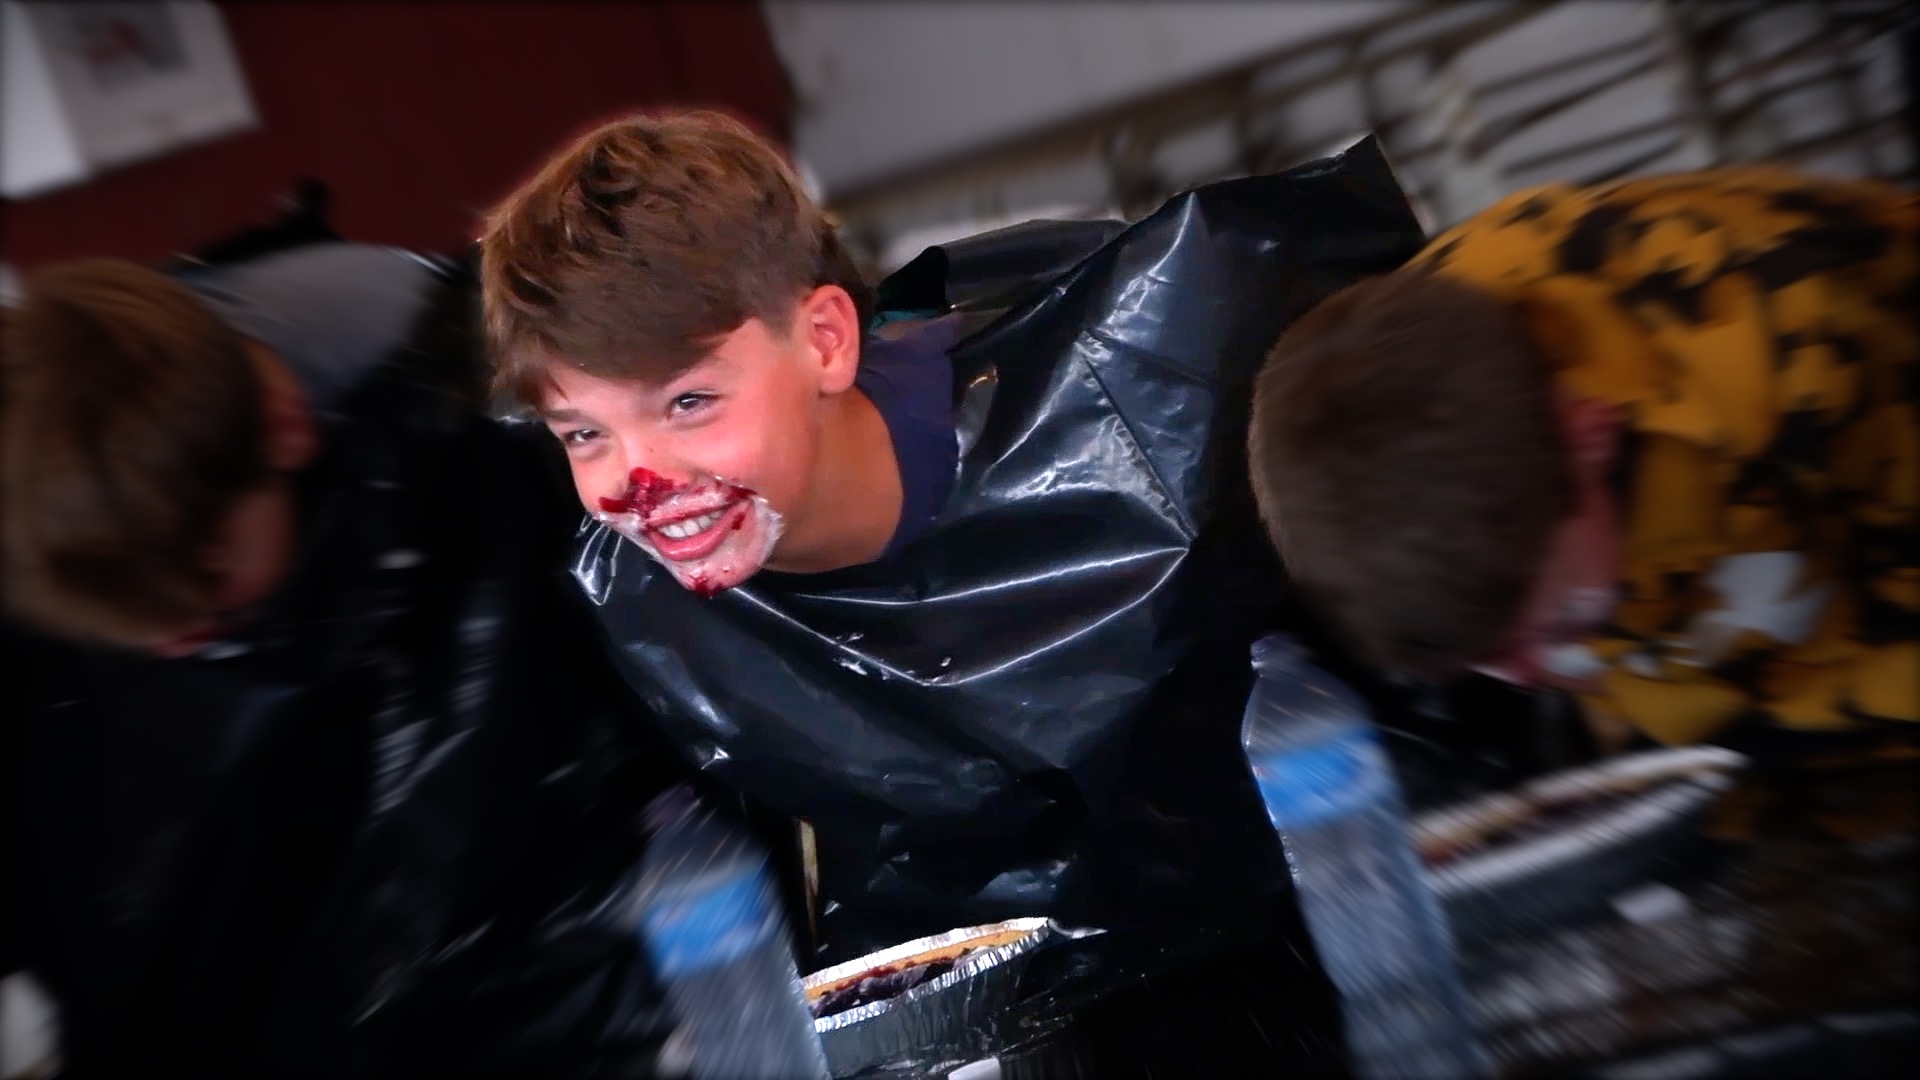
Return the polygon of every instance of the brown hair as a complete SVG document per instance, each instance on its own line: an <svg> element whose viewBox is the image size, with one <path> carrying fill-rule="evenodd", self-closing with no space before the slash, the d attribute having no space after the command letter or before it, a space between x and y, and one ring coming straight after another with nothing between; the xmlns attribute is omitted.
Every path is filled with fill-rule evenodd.
<svg viewBox="0 0 1920 1080"><path fill-rule="evenodd" d="M0 404L0 556L9 611L23 620L68 637L123 643L208 613L216 584L203 569L200 556L237 498L264 480L262 387L241 339L181 284L154 270L120 260L92 259L57 265L28 275L21 306L6 314Z"/></svg>
<svg viewBox="0 0 1920 1080"><path fill-rule="evenodd" d="M554 355L604 378L669 379L700 359L721 338L755 316L784 333L793 302L816 285L840 285L852 295L864 326L871 314L871 293L828 218L812 201L777 148L738 121L717 112L695 110L627 117L588 131L551 160L491 213L481 242L483 315L493 357L495 392L522 406L537 405L546 385L544 366Z"/></svg>
<svg viewBox="0 0 1920 1080"><path fill-rule="evenodd" d="M1529 339L1520 312L1473 288L1423 271L1407 270L1357 284L1308 312L1277 342L1256 381L1249 449L1251 476L1261 515L1298 589L1364 662L1427 677L1449 677L1497 652L1515 627L1555 526L1572 508L1570 461L1555 415L1551 364Z"/></svg>

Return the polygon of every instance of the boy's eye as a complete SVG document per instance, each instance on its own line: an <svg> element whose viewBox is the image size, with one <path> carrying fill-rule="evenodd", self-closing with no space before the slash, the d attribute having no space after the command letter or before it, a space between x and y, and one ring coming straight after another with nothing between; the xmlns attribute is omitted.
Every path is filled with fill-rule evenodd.
<svg viewBox="0 0 1920 1080"><path fill-rule="evenodd" d="M704 407L713 400L714 395L703 392L691 392L676 396L669 404L669 413L675 415L680 415L694 411Z"/></svg>
<svg viewBox="0 0 1920 1080"><path fill-rule="evenodd" d="M595 429L588 429L582 428L568 431L561 434L560 438L564 445L575 446L583 445L600 435Z"/></svg>

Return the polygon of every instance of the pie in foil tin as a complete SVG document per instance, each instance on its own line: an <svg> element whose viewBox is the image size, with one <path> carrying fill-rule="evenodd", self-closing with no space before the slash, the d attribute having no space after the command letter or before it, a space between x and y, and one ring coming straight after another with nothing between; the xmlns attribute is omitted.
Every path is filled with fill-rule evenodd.
<svg viewBox="0 0 1920 1080"><path fill-rule="evenodd" d="M1701 746L1646 751L1552 774L1523 787L1424 814L1412 823L1413 840L1426 866L1427 879L1458 935L1478 936L1536 924L1556 924L1647 880L1696 835L1702 818L1748 762L1742 755L1720 747Z"/></svg>
<svg viewBox="0 0 1920 1080"><path fill-rule="evenodd" d="M949 1069L998 1054L995 1019L1013 1000L1018 977L1029 956L1047 943L1099 932L1068 930L1045 918L1027 918L958 929L902 943L808 975L801 981L834 1078L942 1075Z"/></svg>

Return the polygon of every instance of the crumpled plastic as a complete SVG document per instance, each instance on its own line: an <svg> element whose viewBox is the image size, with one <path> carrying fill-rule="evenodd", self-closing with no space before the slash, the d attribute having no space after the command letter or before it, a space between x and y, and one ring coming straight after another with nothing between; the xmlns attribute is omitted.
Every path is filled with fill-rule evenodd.
<svg viewBox="0 0 1920 1080"><path fill-rule="evenodd" d="M1158 933L1193 924L1265 932L1296 922L1285 863L1248 774L1237 731L1251 681L1247 647L1280 619L1285 580L1251 503L1243 451L1252 376L1281 330L1316 301L1366 275L1393 270L1422 246L1423 234L1376 143L1369 137L1341 154L1274 175L1212 183L1180 195L1138 223L1039 222L932 249L879 286L885 310L963 317L954 361L961 462L952 498L931 529L888 560L832 573L797 576L766 572L710 600L693 596L603 525L584 531L573 570L595 605L627 682L660 713L667 735L708 774L813 827L818 858L817 967L954 927L1043 915L1076 925Z"/></svg>

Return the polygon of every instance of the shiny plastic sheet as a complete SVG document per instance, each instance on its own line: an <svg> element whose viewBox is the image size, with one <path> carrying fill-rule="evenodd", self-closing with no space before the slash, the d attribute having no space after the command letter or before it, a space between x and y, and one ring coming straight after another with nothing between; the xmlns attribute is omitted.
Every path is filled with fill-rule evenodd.
<svg viewBox="0 0 1920 1080"><path fill-rule="evenodd" d="M1237 730L1251 680L1247 646L1279 618L1283 575L1259 528L1246 482L1243 446L1252 375L1283 326L1313 303L1363 276L1393 269L1420 247L1423 235L1375 142L1368 138L1342 154L1275 175L1215 183L1180 195L1139 223L1037 223L934 249L881 285L883 308L896 312L963 314L954 358L962 460L953 496L932 529L888 561L818 576L767 574L709 600L686 591L614 532L591 526L582 536L574 572L595 603L629 683L660 711L671 738L710 774L816 829L820 891L818 967L948 928L1034 915L1113 930L1219 926L1298 934L1284 864L1239 750Z"/></svg>

